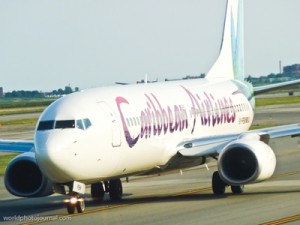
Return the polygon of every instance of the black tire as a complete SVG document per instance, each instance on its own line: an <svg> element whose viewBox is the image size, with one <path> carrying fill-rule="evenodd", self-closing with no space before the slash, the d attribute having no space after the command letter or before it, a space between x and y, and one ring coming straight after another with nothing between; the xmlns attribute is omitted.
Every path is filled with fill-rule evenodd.
<svg viewBox="0 0 300 225"><path fill-rule="evenodd" d="M242 194L244 191L244 185L240 185L234 186L232 184L231 189L232 193L235 194Z"/></svg>
<svg viewBox="0 0 300 225"><path fill-rule="evenodd" d="M103 184L101 183L96 183L91 185L91 194L92 200L98 202L102 202L104 198L105 192L103 186Z"/></svg>
<svg viewBox="0 0 300 225"><path fill-rule="evenodd" d="M223 195L225 193L225 189L227 185L225 183L220 177L218 171L216 171L213 173L212 182L212 187L214 194L219 195Z"/></svg>
<svg viewBox="0 0 300 225"><path fill-rule="evenodd" d="M85 202L83 198L80 199L79 198L76 204L77 212L80 213L84 212L85 208Z"/></svg>
<svg viewBox="0 0 300 225"><path fill-rule="evenodd" d="M69 214L74 214L75 210L75 205L70 202L68 202L67 205L67 210Z"/></svg>
<svg viewBox="0 0 300 225"><path fill-rule="evenodd" d="M109 181L109 195L111 200L114 201L118 201L122 199L123 190L122 185L122 183L120 179L116 179L118 180L113 180Z"/></svg>

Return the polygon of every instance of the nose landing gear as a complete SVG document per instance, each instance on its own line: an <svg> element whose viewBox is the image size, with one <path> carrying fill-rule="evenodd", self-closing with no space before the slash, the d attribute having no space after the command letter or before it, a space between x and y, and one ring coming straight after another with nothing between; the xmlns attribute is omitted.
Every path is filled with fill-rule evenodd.
<svg viewBox="0 0 300 225"><path fill-rule="evenodd" d="M77 212L80 213L84 212L85 208L85 203L84 198L80 198L79 193L82 194L86 193L85 192L85 185L86 184L75 181L72 182L68 184L70 198L64 201L65 202L67 206L67 210L69 214L74 214L75 210L76 208L77 210Z"/></svg>
<svg viewBox="0 0 300 225"><path fill-rule="evenodd" d="M103 182L105 183L99 182L101 183L95 183L91 185L91 196L93 200L99 202L103 201L105 193L108 193L111 201L118 201L122 199L123 190L122 185L122 183L120 179L116 179L112 180ZM79 194L77 193L84 194L85 189L85 185L81 183L77 182L74 182L69 186L71 191L69 192L70 198L64 201L66 204L68 213L70 214L74 214L76 208L78 213L80 213L84 212L85 208L85 203L84 198L80 198Z"/></svg>
<svg viewBox="0 0 300 225"><path fill-rule="evenodd" d="M70 199L65 201L67 205L67 210L69 214L74 214L75 210L76 208L77 210L77 212L80 213L84 212L85 208L85 203L84 198L80 198L78 194L74 194L72 195L71 195Z"/></svg>

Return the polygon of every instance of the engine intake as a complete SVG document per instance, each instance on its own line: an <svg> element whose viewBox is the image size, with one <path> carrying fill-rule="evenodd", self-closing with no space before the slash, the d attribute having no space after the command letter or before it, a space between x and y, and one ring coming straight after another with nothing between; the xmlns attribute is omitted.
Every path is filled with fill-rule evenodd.
<svg viewBox="0 0 300 225"><path fill-rule="evenodd" d="M25 197L38 197L47 196L53 194L52 182L43 175L36 162L35 156L33 152L27 152L29 153L24 153L14 158L8 165L5 172L4 179L5 185L8 191L12 194L16 196Z"/></svg>
<svg viewBox="0 0 300 225"><path fill-rule="evenodd" d="M220 176L224 182L230 185L240 185L250 183L255 183L270 178L273 174L275 170L276 163L276 159L275 155L273 151L268 145L261 141L256 139L240 139L231 143L224 148L221 153L218 160L218 168Z"/></svg>

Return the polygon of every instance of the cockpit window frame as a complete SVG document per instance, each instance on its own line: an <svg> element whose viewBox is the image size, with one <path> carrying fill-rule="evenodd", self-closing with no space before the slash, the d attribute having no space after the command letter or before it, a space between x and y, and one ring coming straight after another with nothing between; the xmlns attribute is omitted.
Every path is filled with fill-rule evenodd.
<svg viewBox="0 0 300 225"><path fill-rule="evenodd" d="M37 128L38 131L43 131L57 129L74 129L87 130L90 126L91 128L92 124L89 118L83 118L85 119L67 120L50 120L40 121Z"/></svg>

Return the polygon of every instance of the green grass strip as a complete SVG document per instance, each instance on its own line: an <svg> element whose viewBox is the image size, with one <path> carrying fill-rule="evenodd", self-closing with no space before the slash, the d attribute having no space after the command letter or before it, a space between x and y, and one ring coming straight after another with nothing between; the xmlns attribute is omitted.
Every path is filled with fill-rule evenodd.
<svg viewBox="0 0 300 225"><path fill-rule="evenodd" d="M287 97L269 98L256 98L256 106L261 106L276 105L289 104L293 104L300 103L300 96L294 96L292 97Z"/></svg>
<svg viewBox="0 0 300 225"><path fill-rule="evenodd" d="M4 99L0 99L0 109L6 109L19 108L38 107L44 106L45 107L49 105L57 99L49 98L51 99L45 98L37 99L33 99L19 98L21 99L15 98L10 99L2 98Z"/></svg>
<svg viewBox="0 0 300 225"><path fill-rule="evenodd" d="M38 113L43 112L46 107L46 106L44 107L39 107L23 108L16 108L4 109L0 109L0 115L10 115L23 114L34 113Z"/></svg>
<svg viewBox="0 0 300 225"><path fill-rule="evenodd" d="M26 119L21 119L13 120L3 121L1 122L0 120L0 126L16 125L33 125L37 123L38 119L39 118L30 118Z"/></svg>

